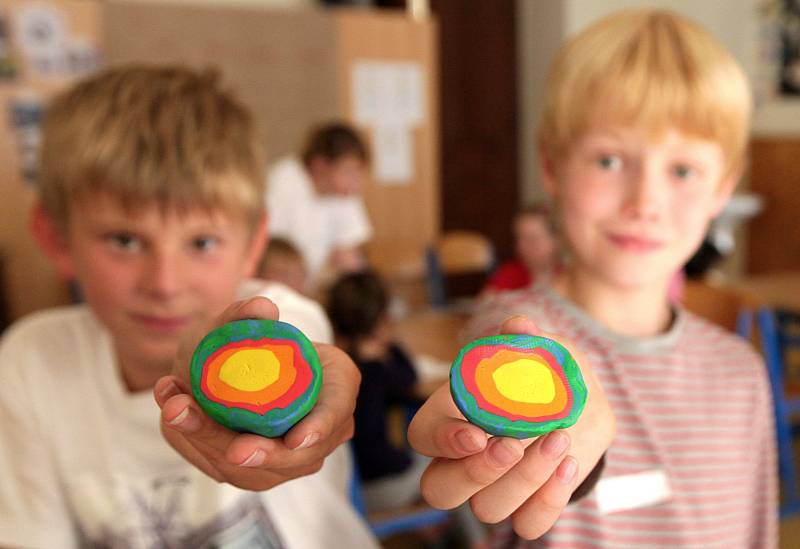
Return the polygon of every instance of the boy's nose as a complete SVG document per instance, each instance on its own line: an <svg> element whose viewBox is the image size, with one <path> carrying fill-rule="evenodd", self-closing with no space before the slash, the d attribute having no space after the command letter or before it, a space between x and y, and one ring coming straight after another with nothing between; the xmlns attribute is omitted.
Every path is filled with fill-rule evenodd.
<svg viewBox="0 0 800 549"><path fill-rule="evenodd" d="M179 291L182 285L181 280L180 263L172 254L161 252L155 252L149 259L142 280L143 289L153 297L164 299L171 297Z"/></svg>
<svg viewBox="0 0 800 549"><path fill-rule="evenodd" d="M660 214L664 197L664 186L668 183L653 169L641 169L631 180L626 198L625 209L630 216L638 220L656 220Z"/></svg>

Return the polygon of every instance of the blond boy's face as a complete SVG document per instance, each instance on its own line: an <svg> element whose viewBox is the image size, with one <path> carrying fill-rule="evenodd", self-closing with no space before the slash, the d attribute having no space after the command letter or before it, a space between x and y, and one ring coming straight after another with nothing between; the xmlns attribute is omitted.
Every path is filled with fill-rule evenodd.
<svg viewBox="0 0 800 549"><path fill-rule="evenodd" d="M71 208L67 239L67 251L74 275L80 284L87 302L111 333L123 368L151 368L158 370L168 367L177 350L181 337L200 323L218 314L233 301L240 281L251 274L263 240L251 237L245 222L221 213L212 214L200 209L180 214L168 211L163 214L157 206L147 207L135 215L126 212L115 199L97 196L82 200Z"/></svg>
<svg viewBox="0 0 800 549"><path fill-rule="evenodd" d="M718 144L686 135L672 128L655 141L645 132L628 128L599 127L588 132L570 150L559 166L545 172L546 184L559 203L565 240L573 253L575 268L610 285L627 288L666 287L670 279L694 252L703 238L709 221L725 203L736 182L736 176L724 176L725 165L722 150Z"/></svg>

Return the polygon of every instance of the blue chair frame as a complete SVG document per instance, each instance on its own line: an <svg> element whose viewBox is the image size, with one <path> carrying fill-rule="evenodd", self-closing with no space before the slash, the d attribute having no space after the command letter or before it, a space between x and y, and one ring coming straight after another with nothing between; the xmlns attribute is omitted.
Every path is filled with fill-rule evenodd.
<svg viewBox="0 0 800 549"><path fill-rule="evenodd" d="M782 491L782 502L780 508L781 518L800 513L800 493L793 442L794 436L798 430L792 425L792 416L800 412L800 397L789 397L786 392L785 379L785 351L791 347L800 348L800 337L785 332L784 325L789 316L800 319L800 314L762 307L756 313L756 320L758 325L761 345L769 376L773 399L777 439L780 482ZM752 333L752 311L743 311L738 318L737 332L748 340Z"/></svg>
<svg viewBox="0 0 800 549"><path fill-rule="evenodd" d="M366 521L374 534L379 539L384 539L397 534L417 530L422 528L439 524L449 519L450 515L449 511L445 511L432 508L422 509L416 509L410 512L387 518L374 519L370 517L365 504L362 492L360 476L354 452L351 452L353 463L353 468L350 485L350 495L351 503Z"/></svg>

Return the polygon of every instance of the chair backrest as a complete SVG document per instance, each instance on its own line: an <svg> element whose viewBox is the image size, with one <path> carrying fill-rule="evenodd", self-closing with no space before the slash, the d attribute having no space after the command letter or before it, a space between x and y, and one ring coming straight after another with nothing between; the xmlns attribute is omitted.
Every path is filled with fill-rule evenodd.
<svg viewBox="0 0 800 549"><path fill-rule="evenodd" d="M454 231L444 233L438 240L435 246L444 275L471 273L469 272L487 272L494 266L494 252L492 244L488 238L480 233L472 231Z"/></svg>
<svg viewBox="0 0 800 549"><path fill-rule="evenodd" d="M778 456L782 498L780 512L784 516L800 513L800 488L798 480L793 441L794 436L793 417L800 412L800 396L792 390L792 373L790 369L793 353L800 352L800 312L781 310L774 310L763 307L757 311L757 323L759 331L761 347L767 367L773 398L778 449Z"/></svg>

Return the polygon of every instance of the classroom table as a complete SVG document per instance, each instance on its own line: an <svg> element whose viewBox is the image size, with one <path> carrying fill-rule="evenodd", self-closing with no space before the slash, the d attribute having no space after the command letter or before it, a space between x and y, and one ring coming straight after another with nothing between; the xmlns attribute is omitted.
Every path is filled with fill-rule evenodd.
<svg viewBox="0 0 800 549"><path fill-rule="evenodd" d="M759 305L775 306L800 310L800 271L786 271L781 272L748 276L738 281L731 283L732 287L746 292L757 300Z"/></svg>
<svg viewBox="0 0 800 549"><path fill-rule="evenodd" d="M448 380L449 366L455 358L463 343L461 333L470 316L461 310L443 309L431 309L412 313L396 323L397 339L414 358L423 357L426 375L422 376L416 392L421 398L425 398Z"/></svg>

